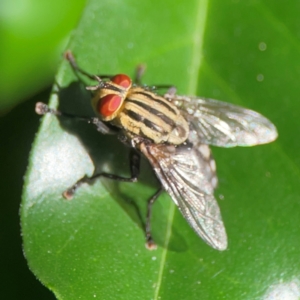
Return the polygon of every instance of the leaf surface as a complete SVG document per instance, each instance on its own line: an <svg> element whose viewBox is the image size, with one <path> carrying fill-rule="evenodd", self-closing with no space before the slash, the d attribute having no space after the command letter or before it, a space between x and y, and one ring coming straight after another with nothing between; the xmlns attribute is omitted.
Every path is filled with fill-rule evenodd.
<svg viewBox="0 0 300 300"><path fill-rule="evenodd" d="M223 252L213 250L200 240L182 217L166 194L155 205L152 222L154 237L159 247L154 253L145 250L143 227L140 215L145 219L146 201L157 189L158 184L147 162L143 161L140 181L134 184L113 182L104 179L95 182L93 186L82 186L71 201L64 200L60 194L85 174L92 175L94 168L128 176L128 150L113 136L102 136L88 125L47 115L43 119L32 150L25 184L21 214L25 253L31 269L42 282L54 292L59 299L269 299L277 290L299 293L299 275L298 250L300 246L299 233L299 144L295 130L298 126L298 68L296 63L299 51L297 12L300 5L282 6L279 1L250 1L243 3L236 1L182 1L176 4L171 1L102 1L90 0L81 20L71 39L69 46L82 69L95 74L133 73L136 64L145 63L148 69L142 81L148 84L173 84L178 87L178 93L203 96L235 103L258 111L272 120L278 128L280 138L275 143L253 148L213 149L218 168L219 187L215 194L219 202L229 239L229 249ZM84 86L72 72L67 62L63 61L57 75L58 89L50 100L51 105L73 114L91 115L90 97Z"/></svg>

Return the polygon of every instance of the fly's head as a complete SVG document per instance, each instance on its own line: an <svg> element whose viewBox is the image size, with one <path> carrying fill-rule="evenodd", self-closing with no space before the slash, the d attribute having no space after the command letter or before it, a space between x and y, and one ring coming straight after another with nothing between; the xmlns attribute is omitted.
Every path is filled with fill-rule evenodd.
<svg viewBox="0 0 300 300"><path fill-rule="evenodd" d="M95 94L92 100L92 104L93 108L103 121L110 121L114 119L118 114L126 97L128 92L132 86L132 82L129 76L123 74L119 74L114 76L108 81L103 81L100 77L96 77L99 82L96 86L87 87L88 90L94 90Z"/></svg>

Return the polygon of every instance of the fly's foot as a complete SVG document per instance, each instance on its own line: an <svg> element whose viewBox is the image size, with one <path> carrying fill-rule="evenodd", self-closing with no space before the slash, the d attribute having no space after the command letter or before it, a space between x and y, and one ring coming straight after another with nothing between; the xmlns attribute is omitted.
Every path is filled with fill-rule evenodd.
<svg viewBox="0 0 300 300"><path fill-rule="evenodd" d="M71 200L73 197L78 188L84 183L88 181L89 178L86 176L85 176L78 181L72 186L65 191L64 191L62 195L63 195L63 197L67 200Z"/></svg>
<svg viewBox="0 0 300 300"><path fill-rule="evenodd" d="M35 108L35 112L39 115L46 115L44 114L49 113L55 115L61 115L61 112L57 110L49 108L50 107L46 104L41 102L37 102Z"/></svg>
<svg viewBox="0 0 300 300"><path fill-rule="evenodd" d="M63 196L66 200L70 200L72 199L77 188L78 187L73 186L72 187L63 192L62 196L63 194Z"/></svg>
<svg viewBox="0 0 300 300"><path fill-rule="evenodd" d="M41 102L37 102L35 108L35 112L39 115L43 115L47 113L48 111L49 113L49 109L48 105L45 104Z"/></svg>
<svg viewBox="0 0 300 300"><path fill-rule="evenodd" d="M153 251L151 250L156 250L157 248L157 246L153 240L152 237L147 237L146 243L145 245L146 249L150 250Z"/></svg>

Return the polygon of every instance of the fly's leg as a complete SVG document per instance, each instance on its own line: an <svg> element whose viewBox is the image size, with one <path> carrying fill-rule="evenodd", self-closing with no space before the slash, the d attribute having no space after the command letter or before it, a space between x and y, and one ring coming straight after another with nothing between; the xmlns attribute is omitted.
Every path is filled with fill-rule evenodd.
<svg viewBox="0 0 300 300"><path fill-rule="evenodd" d="M165 98L170 99L171 102L172 98L176 95L177 90L175 86L169 86L168 90L167 91L164 95Z"/></svg>
<svg viewBox="0 0 300 300"><path fill-rule="evenodd" d="M152 237L151 230L151 223L152 209L153 205L157 199L163 191L163 189L161 186L158 191L148 200L147 210L146 223L145 227L146 241L146 245L145 245L147 249L152 250L156 249L157 247Z"/></svg>
<svg viewBox="0 0 300 300"><path fill-rule="evenodd" d="M133 149L131 149L130 154L130 168L131 176L128 178L116 175L103 172L96 174L91 177L89 177L85 176L76 182L73 186L68 189L63 193L63 197L68 200L72 199L77 189L84 183L92 184L97 178L102 177L108 178L114 180L122 182L135 182L137 181L140 170L140 154Z"/></svg>
<svg viewBox="0 0 300 300"><path fill-rule="evenodd" d="M98 77L105 78L110 78L113 76L109 75L94 75L87 72L82 69L78 66L74 57L71 51L66 51L64 55L64 56L69 62L71 66L75 72L80 73L87 77L98 82L102 80Z"/></svg>
<svg viewBox="0 0 300 300"><path fill-rule="evenodd" d="M87 72L82 69L78 66L74 57L71 51L66 51L65 53L65 57L69 62L74 71L80 73L89 78L96 81L101 82L101 78L105 78L110 79L114 76L105 74L98 75L94 75ZM167 91L164 95L164 97L168 98L172 98L176 93L176 87L172 85L153 85L149 87L145 86L145 88L148 88L152 90L167 89ZM146 70L146 66L142 64L141 64L137 66L134 79L133 82L138 85L143 86L141 79ZM98 89L98 86L93 87L92 85L92 87L88 87L89 90L94 90Z"/></svg>
<svg viewBox="0 0 300 300"><path fill-rule="evenodd" d="M114 134L117 132L109 127L99 119L96 117L86 117L78 116L57 110L49 108L48 105L45 104L41 102L37 102L36 105L35 109L36 113L40 115L44 115L48 113L58 116L60 116L86 122L90 124L91 124L95 125L98 131L104 134Z"/></svg>
<svg viewBox="0 0 300 300"><path fill-rule="evenodd" d="M96 76L89 73L81 69L77 64L73 55L71 51L66 51L64 55L64 56L69 62L74 71L80 73L93 80L96 80L97 82L97 78Z"/></svg>
<svg viewBox="0 0 300 300"><path fill-rule="evenodd" d="M167 85L158 85L144 86L145 90L146 89L152 90L167 89L167 91L164 95L168 100L168 98L172 98L176 93L177 90L175 86L166 84ZM141 79L144 73L146 68L145 65L141 64L137 66L134 79L134 83L140 86L143 86Z"/></svg>
<svg viewBox="0 0 300 300"><path fill-rule="evenodd" d="M141 79L143 75L144 74L146 69L146 65L142 64L140 64L136 67L134 80L133 82L138 85L142 85Z"/></svg>

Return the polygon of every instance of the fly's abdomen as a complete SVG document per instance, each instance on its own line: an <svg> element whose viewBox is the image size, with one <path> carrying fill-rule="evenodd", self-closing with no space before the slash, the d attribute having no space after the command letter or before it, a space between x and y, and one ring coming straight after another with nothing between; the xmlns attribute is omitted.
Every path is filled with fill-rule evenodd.
<svg viewBox="0 0 300 300"><path fill-rule="evenodd" d="M189 127L187 122L181 114L177 107L167 100L160 96L150 91L137 87L131 89L126 98L121 111L116 119L116 121L120 127L124 129L128 134L142 136L150 139L154 141L154 143L162 143L166 142L177 145L182 143L187 139L189 132Z"/></svg>

